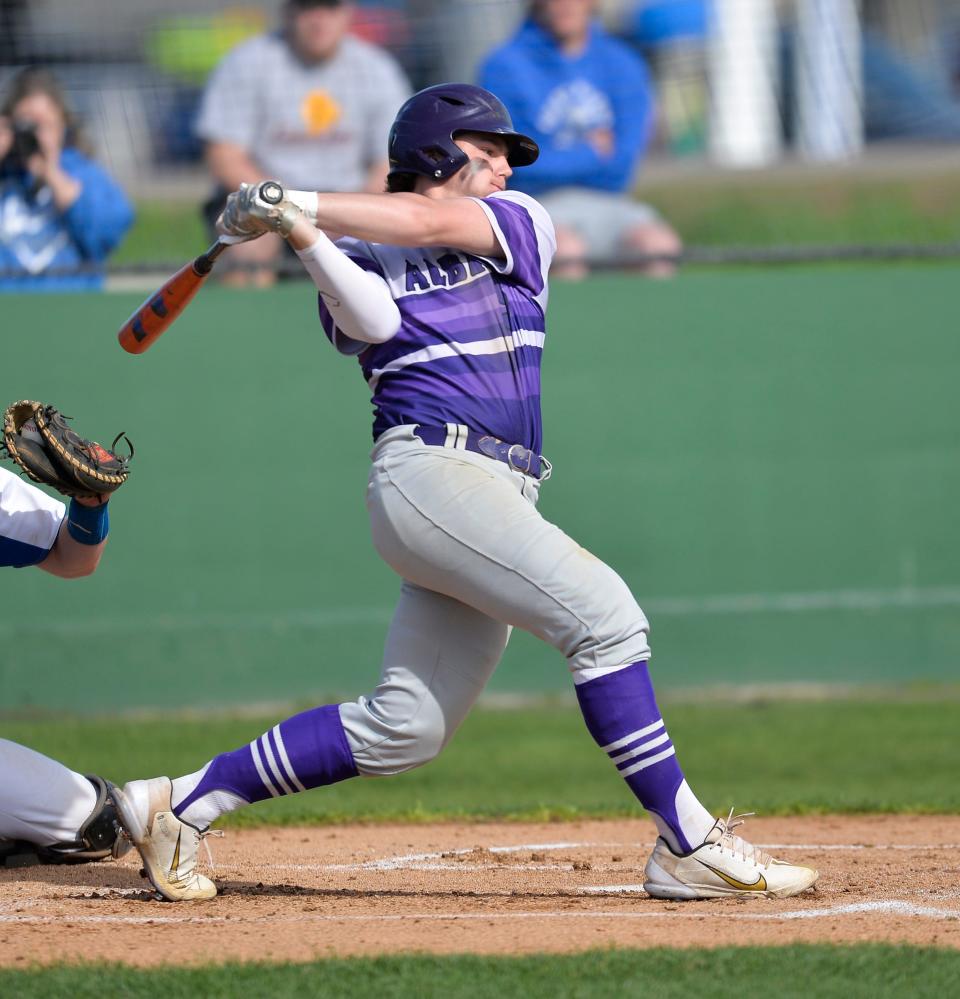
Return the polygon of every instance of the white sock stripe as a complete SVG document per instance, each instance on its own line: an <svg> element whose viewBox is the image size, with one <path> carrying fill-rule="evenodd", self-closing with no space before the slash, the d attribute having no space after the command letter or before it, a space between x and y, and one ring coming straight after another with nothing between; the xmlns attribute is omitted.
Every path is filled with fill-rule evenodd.
<svg viewBox="0 0 960 999"><path fill-rule="evenodd" d="M259 737L259 741L262 747L263 753L272 774L282 789L284 794L292 794L293 790L286 781L275 759L267 734L265 734Z"/></svg>
<svg viewBox="0 0 960 999"><path fill-rule="evenodd" d="M614 764L618 764L623 761L637 756L669 740L670 736L665 730L662 734L653 739L643 743L618 756L610 758Z"/></svg>
<svg viewBox="0 0 960 999"><path fill-rule="evenodd" d="M257 744L257 739L249 744L256 769L263 783L273 797L279 797L279 793L267 775L262 762Z"/></svg>
<svg viewBox="0 0 960 999"><path fill-rule="evenodd" d="M279 724L272 729L279 756L287 776L292 784L300 791L305 791L306 789L299 780L291 764L284 745Z"/></svg>
<svg viewBox="0 0 960 999"><path fill-rule="evenodd" d="M623 737L607 745L602 747L603 751L608 753L622 748L632 742L654 732L663 727L664 724L662 718L652 724Z"/></svg>
<svg viewBox="0 0 960 999"><path fill-rule="evenodd" d="M654 756L639 762L638 763L619 772L622 777L626 777L641 770L645 769L675 754L675 748L671 744L670 748Z"/></svg>

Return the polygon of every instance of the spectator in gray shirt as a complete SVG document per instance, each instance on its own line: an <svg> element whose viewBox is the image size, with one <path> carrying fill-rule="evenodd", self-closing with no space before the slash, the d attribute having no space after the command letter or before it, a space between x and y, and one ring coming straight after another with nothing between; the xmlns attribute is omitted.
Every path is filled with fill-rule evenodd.
<svg viewBox="0 0 960 999"><path fill-rule="evenodd" d="M195 128L205 145L206 160L217 187L204 209L211 230L228 194L244 183L273 178L291 189L382 192L385 184L387 136L395 114L412 91L400 65L382 49L348 34L353 13L353 4L339 0L285 0L280 30L247 40L228 53L209 78ZM279 237L269 235L227 250L234 264L246 268L226 273L231 284L270 285L284 243Z"/></svg>

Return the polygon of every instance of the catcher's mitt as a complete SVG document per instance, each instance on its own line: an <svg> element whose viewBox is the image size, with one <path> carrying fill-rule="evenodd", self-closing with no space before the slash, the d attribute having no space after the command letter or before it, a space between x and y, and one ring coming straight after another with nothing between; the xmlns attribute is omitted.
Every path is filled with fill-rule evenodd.
<svg viewBox="0 0 960 999"><path fill-rule="evenodd" d="M109 449L81 437L68 426L67 419L55 407L34 401L21 400L8 407L4 413L2 449L32 480L52 486L65 495L80 498L91 498L111 493L122 485L129 473L128 464L134 453L132 444L123 432L117 435ZM129 448L129 455L117 455L113 450L122 438Z"/></svg>

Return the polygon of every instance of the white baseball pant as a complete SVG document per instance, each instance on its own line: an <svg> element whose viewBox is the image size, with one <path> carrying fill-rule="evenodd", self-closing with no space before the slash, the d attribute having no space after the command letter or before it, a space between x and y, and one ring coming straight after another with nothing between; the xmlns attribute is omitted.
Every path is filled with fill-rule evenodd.
<svg viewBox="0 0 960 999"><path fill-rule="evenodd" d="M74 841L82 824L89 818L97 802L97 793L89 780L52 759L14 742L0 738L0 838L23 840L43 846Z"/></svg>

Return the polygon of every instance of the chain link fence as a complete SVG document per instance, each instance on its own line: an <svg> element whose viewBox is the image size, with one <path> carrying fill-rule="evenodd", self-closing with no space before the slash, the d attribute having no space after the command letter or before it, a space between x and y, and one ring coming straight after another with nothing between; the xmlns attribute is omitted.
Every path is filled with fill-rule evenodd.
<svg viewBox="0 0 960 999"><path fill-rule="evenodd" d="M700 263L957 257L960 246L960 122L960 0L598 0L595 12L605 26L645 60L654 88L656 115L651 140L636 173L635 192L672 222L684 240L683 261ZM182 262L182 248L201 249L206 233L198 213L213 187L195 120L209 74L235 46L282 24L283 2L239 3L222 0L152 0L0 0L0 91L26 65L52 68L78 114L96 157L128 191L137 209L137 222L109 265L112 275L162 269ZM447 79L474 80L487 53L510 37L530 10L519 0L364 0L353 7L352 32L391 53L414 89ZM636 265L637 255L616 254L591 261L600 269ZM6 215L0 186L0 241Z"/></svg>

